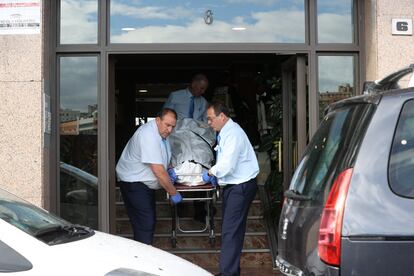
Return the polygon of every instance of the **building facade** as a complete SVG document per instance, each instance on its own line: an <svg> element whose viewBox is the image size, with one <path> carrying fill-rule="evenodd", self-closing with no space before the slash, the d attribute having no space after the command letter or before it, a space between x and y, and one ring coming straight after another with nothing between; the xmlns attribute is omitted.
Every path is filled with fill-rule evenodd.
<svg viewBox="0 0 414 276"><path fill-rule="evenodd" d="M26 1L6 1L0 5L4 15L0 20L0 92L4 103L0 109L1 149L0 172L3 187L68 219L105 231L113 231L113 219L115 212L115 164L120 151L136 126L154 116L169 92L184 85L193 73L206 72L210 79L210 98L214 97L214 87L229 86L229 78L238 90L238 94L248 106L254 106L248 110L259 121L257 100L264 92L271 93L278 84L283 106L282 139L286 141L281 165L288 180L298 157L317 127L325 106L330 102L361 93L364 80L375 80L414 61L412 26L414 3L408 0L364 0L215 1L205 4L194 1L173 1L167 4L163 1L94 0ZM261 139L256 128L250 136L252 141ZM253 124L245 118L247 130ZM259 131L270 130L268 125Z"/></svg>

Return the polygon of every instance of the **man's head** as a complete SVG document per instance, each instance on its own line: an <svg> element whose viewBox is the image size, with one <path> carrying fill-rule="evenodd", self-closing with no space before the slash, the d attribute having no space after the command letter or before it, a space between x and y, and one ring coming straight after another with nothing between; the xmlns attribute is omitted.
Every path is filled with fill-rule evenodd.
<svg viewBox="0 0 414 276"><path fill-rule="evenodd" d="M167 138L171 133L176 125L177 116L176 112L172 109L168 108L163 108L160 112L156 118L156 122L160 136L163 138Z"/></svg>
<svg viewBox="0 0 414 276"><path fill-rule="evenodd" d="M207 77L203 74L198 74L194 76L189 86L189 89L193 96L198 97L204 94L208 87L209 82L208 81Z"/></svg>
<svg viewBox="0 0 414 276"><path fill-rule="evenodd" d="M221 102L213 102L208 105L207 112L207 121L210 126L216 131L219 132L224 126L229 119L230 117L230 113L228 107Z"/></svg>

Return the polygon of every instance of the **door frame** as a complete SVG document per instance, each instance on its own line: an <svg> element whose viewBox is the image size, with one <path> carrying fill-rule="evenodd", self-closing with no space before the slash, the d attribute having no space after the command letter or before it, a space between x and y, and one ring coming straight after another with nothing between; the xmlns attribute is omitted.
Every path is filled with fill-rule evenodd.
<svg viewBox="0 0 414 276"><path fill-rule="evenodd" d="M283 185L284 191L288 189L291 178L298 161L303 153L307 143L308 126L307 125L307 115L308 111L307 106L307 77L306 55L299 55L294 55L282 64L282 84L283 118L283 135L282 139L283 143L283 156L282 160L283 176ZM294 150L293 141L293 124L292 117L294 111L296 114L296 130L297 138L296 150ZM292 110L292 95L296 90L296 110ZM293 87L293 80L296 79L296 87Z"/></svg>

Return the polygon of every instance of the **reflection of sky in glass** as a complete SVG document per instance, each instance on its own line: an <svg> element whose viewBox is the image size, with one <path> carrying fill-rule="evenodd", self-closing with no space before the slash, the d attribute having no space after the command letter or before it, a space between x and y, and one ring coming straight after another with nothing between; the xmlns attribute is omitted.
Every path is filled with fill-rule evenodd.
<svg viewBox="0 0 414 276"><path fill-rule="evenodd" d="M88 105L92 105L97 104L97 57L60 57L60 107L63 109L70 109L83 112L88 112Z"/></svg>
<svg viewBox="0 0 414 276"><path fill-rule="evenodd" d="M61 15L60 44L97 44L98 22L98 0L61 0Z"/></svg>
<svg viewBox="0 0 414 276"><path fill-rule="evenodd" d="M348 84L352 87L354 87L354 56L318 56L318 71L319 77L318 81L319 85L319 93L332 92L338 92L338 86Z"/></svg>
<svg viewBox="0 0 414 276"><path fill-rule="evenodd" d="M318 43L353 43L353 33L352 6L353 0L317 0L318 24Z"/></svg>
<svg viewBox="0 0 414 276"><path fill-rule="evenodd" d="M111 42L119 43L186 42L198 43L209 42L266 42L305 43L305 23L304 0L290 0L286 1L278 0L218 0L205 2L201 1L176 1L160 0L156 1L142 0L112 0L110 5L111 13ZM213 23L209 25L205 23L204 15L207 10L212 10ZM245 31L233 31L232 27L245 27ZM135 28L131 31L123 31L122 28Z"/></svg>

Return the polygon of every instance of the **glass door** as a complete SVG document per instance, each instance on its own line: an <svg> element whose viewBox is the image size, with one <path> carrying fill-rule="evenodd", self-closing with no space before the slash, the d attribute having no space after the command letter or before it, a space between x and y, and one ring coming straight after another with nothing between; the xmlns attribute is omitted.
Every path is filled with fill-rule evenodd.
<svg viewBox="0 0 414 276"><path fill-rule="evenodd" d="M283 143L279 143L282 149L278 151L284 155L279 160L280 164L279 167L283 173L283 182L284 190L287 190L291 177L304 150L307 142L307 113L307 85L306 81L307 67L307 59L305 55L296 55L291 57L282 64L282 84L283 106Z"/></svg>

